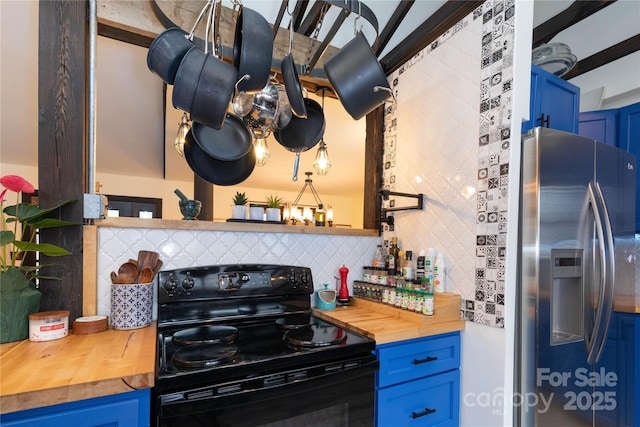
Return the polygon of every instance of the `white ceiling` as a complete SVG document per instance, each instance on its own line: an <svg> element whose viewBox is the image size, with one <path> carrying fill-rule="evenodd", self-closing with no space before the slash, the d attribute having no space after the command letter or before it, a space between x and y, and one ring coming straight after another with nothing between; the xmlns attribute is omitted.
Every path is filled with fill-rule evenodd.
<svg viewBox="0 0 640 427"><path fill-rule="evenodd" d="M162 82L146 68L146 49L99 37L97 53L97 172L191 181L194 174L171 147L181 114L167 103L167 137L163 142L162 103ZM1 32L1 121L0 162L24 165L35 165L37 156L37 19L38 2L2 0L0 4ZM314 183L325 194L361 193L363 187L365 118L355 122L344 110L337 99L325 99L325 112L327 123L325 137L333 167L326 177L314 177ZM620 0L614 4L557 35L553 40L568 44L576 56L581 59L640 32L640 0ZM571 80L582 88L583 93L604 87L604 98L613 98L636 94L640 87L640 51ZM265 167L257 168L243 186L269 189L297 191L304 177L304 171L310 171L316 148L302 154L299 183L293 183L291 179L294 155L281 147L271 136L268 141L272 156ZM409 13L383 53L381 58L443 4L444 0L417 0ZM572 1L548 0L535 0L534 28L570 5ZM280 5L280 0L244 0L243 5L256 10L273 23ZM399 2L390 0L371 0L365 3L376 13L381 30ZM351 16L331 43L338 48L352 38L354 25ZM362 26L366 34L371 31L366 21Z"/></svg>

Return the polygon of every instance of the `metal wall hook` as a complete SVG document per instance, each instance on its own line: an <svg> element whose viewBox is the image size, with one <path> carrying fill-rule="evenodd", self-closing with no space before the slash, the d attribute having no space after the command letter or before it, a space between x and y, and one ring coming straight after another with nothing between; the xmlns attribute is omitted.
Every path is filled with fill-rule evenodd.
<svg viewBox="0 0 640 427"><path fill-rule="evenodd" d="M390 88L382 86L375 86L373 89L374 92L384 91L387 92L391 95L392 99L392 103L395 105L397 105L397 99L395 95L393 90Z"/></svg>

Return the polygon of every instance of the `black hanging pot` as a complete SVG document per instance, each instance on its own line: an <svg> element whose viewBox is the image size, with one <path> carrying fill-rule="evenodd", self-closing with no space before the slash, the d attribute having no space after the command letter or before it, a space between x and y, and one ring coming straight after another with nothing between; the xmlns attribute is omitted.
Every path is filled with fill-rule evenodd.
<svg viewBox="0 0 640 427"><path fill-rule="evenodd" d="M210 156L216 159L226 161L238 160L246 155L253 148L251 133L242 120L233 114L227 113L223 127L218 130L194 121L191 130L191 134L194 140L202 150Z"/></svg>
<svg viewBox="0 0 640 427"><path fill-rule="evenodd" d="M390 96L390 89L387 79L381 66L363 33L359 31L354 38L325 62L324 67L325 72L345 110L356 120L358 120L375 109Z"/></svg>
<svg viewBox="0 0 640 427"><path fill-rule="evenodd" d="M194 140L190 130L185 138L184 152L185 158L188 164L195 174L206 181L214 185L227 186L235 185L239 184L248 178L254 170L256 161L255 150L251 149L246 155L236 160L228 161L224 161L216 159L208 155Z"/></svg>
<svg viewBox="0 0 640 427"><path fill-rule="evenodd" d="M326 122L322 108L317 102L305 97L304 102L307 113L307 119L292 116L288 125L281 129L274 131L274 138L286 149L296 153L296 158L294 164L293 177L293 181L297 181L297 177L300 154L312 148L320 142L324 134Z"/></svg>
<svg viewBox="0 0 640 427"><path fill-rule="evenodd" d="M233 55L233 64L238 70L240 77L246 74L251 77L239 82L237 89L244 92L260 91L268 82L271 66L273 47L273 33L270 25L264 17L252 9L241 6L236 22Z"/></svg>
<svg viewBox="0 0 640 427"><path fill-rule="evenodd" d="M188 34L180 28L176 27L172 27L159 34L154 40L149 47L147 57L147 63L149 70L158 75L162 80L168 84L173 84L177 70L184 56L194 45L188 38Z"/></svg>

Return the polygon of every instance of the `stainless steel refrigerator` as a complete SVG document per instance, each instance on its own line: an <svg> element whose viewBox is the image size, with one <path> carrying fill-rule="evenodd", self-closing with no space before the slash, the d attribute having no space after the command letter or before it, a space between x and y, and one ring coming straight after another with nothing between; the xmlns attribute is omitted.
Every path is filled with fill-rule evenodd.
<svg viewBox="0 0 640 427"><path fill-rule="evenodd" d="M514 424L526 426L623 426L631 422L623 417L629 387L619 368L624 359L616 339L621 339L611 328L616 295L635 293L634 259L636 162L633 156L617 148L576 135L546 128L534 128L522 137L522 156L519 277L516 340L516 371L514 397Z"/></svg>

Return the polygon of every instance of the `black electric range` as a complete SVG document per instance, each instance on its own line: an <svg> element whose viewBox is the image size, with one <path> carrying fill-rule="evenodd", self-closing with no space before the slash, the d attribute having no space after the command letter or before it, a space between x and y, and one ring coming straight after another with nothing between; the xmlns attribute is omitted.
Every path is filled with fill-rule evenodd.
<svg viewBox="0 0 640 427"><path fill-rule="evenodd" d="M154 409L157 425L178 425L185 422L197 424L192 417L194 413L204 414L202 425L213 425L237 408L238 400L265 401L296 391L320 389L340 384L346 378L362 378L360 392L368 396L373 383L377 362L372 353L376 346L373 340L314 317L311 312L310 297L314 290L311 269L304 267L266 264L234 264L205 266L161 271L158 276L158 357ZM351 412L354 421L370 419L359 412L369 413L369 403L354 403ZM283 409L279 418L291 417L290 411ZM237 420L229 425L243 425ZM334 404L338 407L337 399L333 397ZM353 387L357 382L343 387Z"/></svg>

